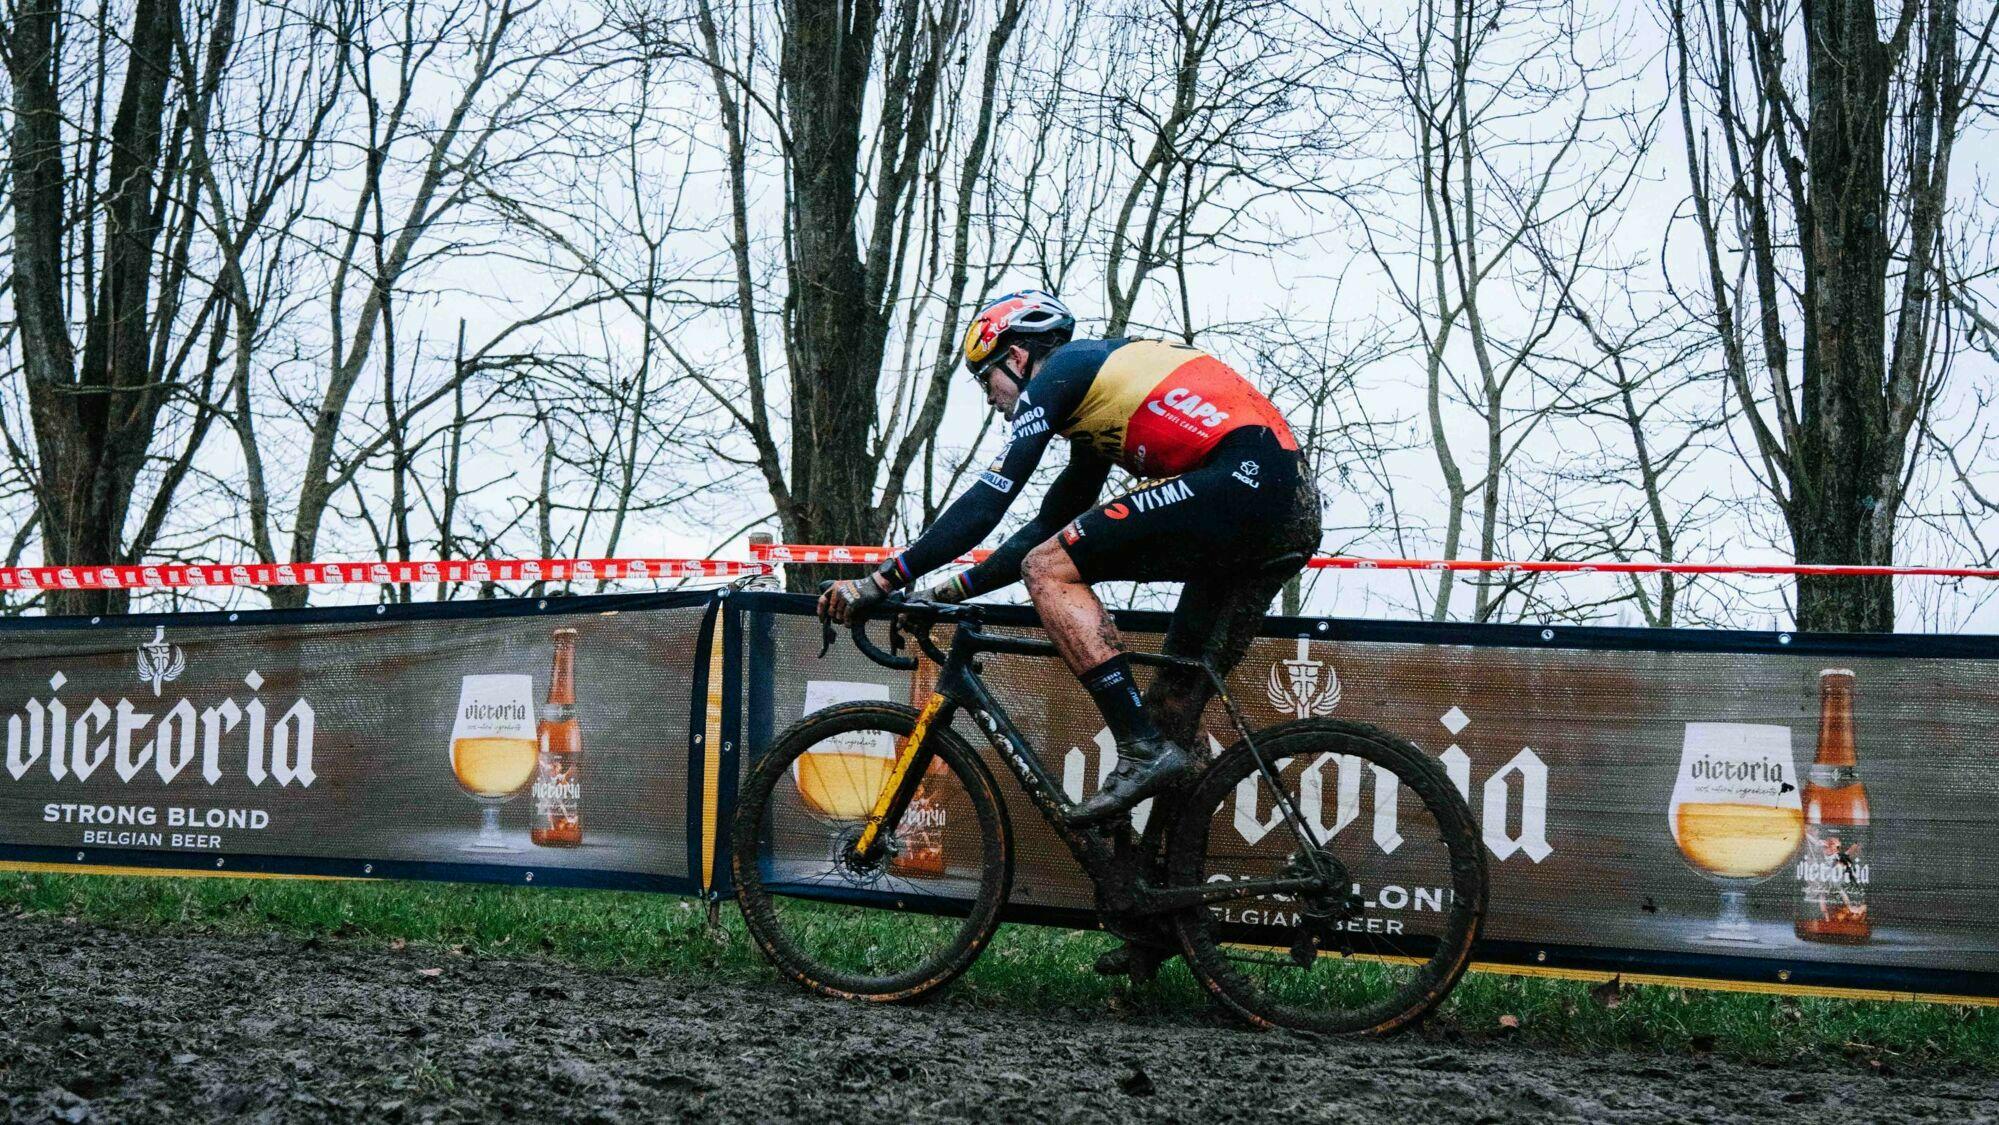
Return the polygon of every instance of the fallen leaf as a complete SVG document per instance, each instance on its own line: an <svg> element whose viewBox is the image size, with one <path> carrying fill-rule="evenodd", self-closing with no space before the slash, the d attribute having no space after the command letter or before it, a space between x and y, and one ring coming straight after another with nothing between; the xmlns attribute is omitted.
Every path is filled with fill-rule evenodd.
<svg viewBox="0 0 1999 1125"><path fill-rule="evenodd" d="M406 948L407 944L407 940L401 937L395 937L389 944L389 948L393 951L400 951Z"/></svg>
<svg viewBox="0 0 1999 1125"><path fill-rule="evenodd" d="M1519 1017L1511 1014L1505 1014L1498 1017L1497 1023L1500 1028L1511 1030L1518 1029L1521 1024Z"/></svg>
<svg viewBox="0 0 1999 1125"><path fill-rule="evenodd" d="M1590 988L1589 993L1593 1001L1607 1009L1615 1009L1622 1005L1625 990L1619 975L1614 975L1612 978Z"/></svg>
<svg viewBox="0 0 1999 1125"><path fill-rule="evenodd" d="M438 977L443 973L443 969L436 967L418 969L418 975L426 977Z"/></svg>

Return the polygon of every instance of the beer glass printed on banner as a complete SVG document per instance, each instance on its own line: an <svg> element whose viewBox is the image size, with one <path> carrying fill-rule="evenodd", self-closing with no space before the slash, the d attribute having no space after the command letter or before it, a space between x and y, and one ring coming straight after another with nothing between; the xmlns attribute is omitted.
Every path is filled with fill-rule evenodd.
<svg viewBox="0 0 1999 1125"><path fill-rule="evenodd" d="M1684 859L1696 871L1715 882L1722 892L1718 924L1703 936L1706 940L1760 945L1761 941L1746 913L1747 890L1789 866L1804 836L1804 815L1792 756L1790 727L1776 725L1696 722L1686 724L1681 762L1669 808L1670 829Z"/></svg>
<svg viewBox="0 0 1999 1125"><path fill-rule="evenodd" d="M793 779L807 808L832 821L848 821L862 819L870 812L891 771L898 752L898 740L887 731L855 730L826 740L800 756L793 767ZM814 680L807 684L803 711L806 715L840 703L887 700L889 691L880 684Z"/></svg>
<svg viewBox="0 0 1999 1125"><path fill-rule="evenodd" d="M474 675L463 677L450 748L452 770L461 788L482 804L483 823L476 839L464 846L466 850L515 850L500 833L499 806L519 793L535 775L538 753L532 678L526 675Z"/></svg>
<svg viewBox="0 0 1999 1125"><path fill-rule="evenodd" d="M906 742L905 734L873 722L856 722L847 729L831 731L798 756L791 765L791 791L773 794L765 877L772 888L817 900L825 889L896 896L949 896L955 887L970 891L976 872L961 867L980 857L976 820L966 816L970 803L957 776L933 759L909 805L887 839L887 862L857 867L846 854L865 826ZM880 684L814 680L808 684L803 713L810 714L841 703L887 701L890 689Z"/></svg>

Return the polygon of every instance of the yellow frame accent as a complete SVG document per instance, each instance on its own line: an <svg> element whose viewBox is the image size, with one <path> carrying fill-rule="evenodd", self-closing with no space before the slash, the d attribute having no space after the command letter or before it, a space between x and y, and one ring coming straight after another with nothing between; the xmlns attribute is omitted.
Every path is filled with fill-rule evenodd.
<svg viewBox="0 0 1999 1125"><path fill-rule="evenodd" d="M893 796L902 783L922 747L932 722L945 704L944 695L933 693L918 716L913 730L886 781L855 845L857 851L865 852L873 846L885 821Z"/></svg>

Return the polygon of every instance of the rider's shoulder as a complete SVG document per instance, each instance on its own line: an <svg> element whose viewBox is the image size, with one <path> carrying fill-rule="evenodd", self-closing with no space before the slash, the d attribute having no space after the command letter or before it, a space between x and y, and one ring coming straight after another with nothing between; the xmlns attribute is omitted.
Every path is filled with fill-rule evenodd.
<svg viewBox="0 0 1999 1125"><path fill-rule="evenodd" d="M1092 376L1112 353L1133 341L1124 337L1072 340L1057 347L1049 352L1037 376L1037 383L1042 377L1052 375L1059 379L1074 376Z"/></svg>

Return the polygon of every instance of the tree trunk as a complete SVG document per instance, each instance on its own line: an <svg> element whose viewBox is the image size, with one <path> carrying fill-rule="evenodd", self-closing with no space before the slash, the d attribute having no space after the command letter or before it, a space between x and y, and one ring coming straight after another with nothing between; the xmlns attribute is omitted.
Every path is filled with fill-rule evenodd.
<svg viewBox="0 0 1999 1125"><path fill-rule="evenodd" d="M102 262L82 262L84 271L96 270L96 297L84 327L85 342L80 362L69 335L64 295L67 167L60 134L62 112L55 83L61 5L45 0L19 10L5 50L16 110L9 157L14 186L16 298L26 379L41 465L39 486L45 562L60 566L106 566L124 561L121 536L132 496L168 389L152 368L152 267L162 214L155 195L162 149L162 120L180 14L176 0L138 0L133 10L128 66L108 141L110 159L102 203L104 225ZM123 613L130 597L119 590L51 591L50 613ZM95 224L98 214L86 210L79 221Z"/></svg>
<svg viewBox="0 0 1999 1125"><path fill-rule="evenodd" d="M877 468L869 447L878 412L877 392L887 330L871 291L859 244L861 130L880 11L872 0L797 0L788 5L782 76L793 159L790 170L793 201L791 293L788 312L792 349L793 440L790 455L790 491L796 499L794 539L822 543L878 543L887 530L873 500ZM817 579L800 567L794 584Z"/></svg>
<svg viewBox="0 0 1999 1125"><path fill-rule="evenodd" d="M1891 64L1870 0L1823 0L1805 8L1810 123L1806 153L1811 193L1809 213L1800 225L1812 259L1804 275L1804 355L1797 487L1788 517L1799 563L1887 564L1892 562L1893 507L1879 485L1898 478L1905 446L1890 430L1886 389L1886 284L1891 265L1886 220L1891 203L1885 169ZM1885 578L1804 578L1798 585L1798 626L1805 630L1887 632L1895 626L1892 581Z"/></svg>

